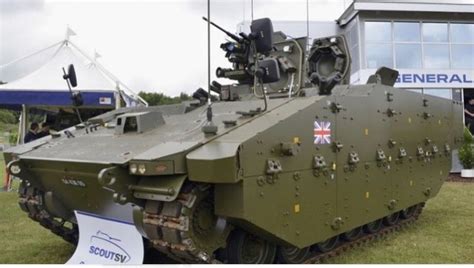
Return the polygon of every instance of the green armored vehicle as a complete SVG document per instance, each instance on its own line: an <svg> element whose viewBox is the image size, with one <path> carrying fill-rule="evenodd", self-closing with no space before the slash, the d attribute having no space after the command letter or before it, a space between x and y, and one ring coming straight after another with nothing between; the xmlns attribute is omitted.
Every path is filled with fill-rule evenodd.
<svg viewBox="0 0 474 268"><path fill-rule="evenodd" d="M234 40L221 45L232 65L230 69L218 68L217 76L236 80L235 84L225 86L213 81L211 88L218 100L209 105L210 93L201 89L195 92L196 102L172 106L120 109L94 118L58 134L7 150L5 154L9 172L22 179L19 205L34 220L72 243L76 243L78 232L74 210L133 223L150 246L174 260L185 263L314 263L408 224L418 217L425 202L437 194L450 169L452 150L460 145L462 137L462 103L393 88L399 72L382 67L363 85L349 85L350 56L344 38L337 36L315 40L307 51L307 38L292 39L279 32L274 32L269 18L252 21L250 34L228 35Z"/></svg>

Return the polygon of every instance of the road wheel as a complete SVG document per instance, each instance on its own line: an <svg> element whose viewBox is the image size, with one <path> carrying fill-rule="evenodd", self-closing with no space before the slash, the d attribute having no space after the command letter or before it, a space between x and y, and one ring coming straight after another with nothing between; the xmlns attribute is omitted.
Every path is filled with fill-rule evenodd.
<svg viewBox="0 0 474 268"><path fill-rule="evenodd" d="M337 245L339 240L337 235L322 242L316 244L316 249L323 253L328 252L335 248Z"/></svg>
<svg viewBox="0 0 474 268"><path fill-rule="evenodd" d="M276 245L254 235L239 229L232 232L229 238L228 242L227 251L227 255L229 263L234 264L273 264L276 256Z"/></svg>
<svg viewBox="0 0 474 268"><path fill-rule="evenodd" d="M400 213L398 212L396 212L383 218L383 224L387 226L391 226L396 224L399 220Z"/></svg>
<svg viewBox="0 0 474 268"><path fill-rule="evenodd" d="M341 237L342 238L347 241L353 241L357 239L361 236L362 232L362 227L357 227L349 231L342 234Z"/></svg>
<svg viewBox="0 0 474 268"><path fill-rule="evenodd" d="M414 216L415 213L418 207L418 205L415 205L400 211L400 217L403 219L408 219Z"/></svg>
<svg viewBox="0 0 474 268"><path fill-rule="evenodd" d="M280 246L277 253L278 257L278 261L279 263L290 264L298 264L302 263L306 260L311 256L311 252L310 247L306 247L301 249L294 247L282 247Z"/></svg>
<svg viewBox="0 0 474 268"><path fill-rule="evenodd" d="M372 234L378 232L382 227L382 221L383 220L379 219L364 225L364 228L363 228L366 233Z"/></svg>

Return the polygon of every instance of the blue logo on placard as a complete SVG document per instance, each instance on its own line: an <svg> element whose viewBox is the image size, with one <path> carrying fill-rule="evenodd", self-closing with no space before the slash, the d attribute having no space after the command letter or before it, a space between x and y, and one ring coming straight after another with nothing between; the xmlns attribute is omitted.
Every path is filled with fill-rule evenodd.
<svg viewBox="0 0 474 268"><path fill-rule="evenodd" d="M121 241L120 239L114 238L107 234L99 230L95 235L91 236L89 250L89 254L93 255L122 264L129 262L131 258L127 251L122 248L119 244Z"/></svg>

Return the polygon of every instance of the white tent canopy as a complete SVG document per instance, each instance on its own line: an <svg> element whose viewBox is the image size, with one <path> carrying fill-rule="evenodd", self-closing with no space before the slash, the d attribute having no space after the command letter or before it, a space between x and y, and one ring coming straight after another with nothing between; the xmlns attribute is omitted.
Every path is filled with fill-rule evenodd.
<svg viewBox="0 0 474 268"><path fill-rule="evenodd" d="M78 85L74 90L80 91L83 95L85 106L118 108L121 98L126 104L126 106L147 105L146 102L132 91L118 79L105 69L96 59L89 56L73 43L69 39L66 35L66 39L38 52L34 53L30 56L41 53L47 49L54 49L54 52L48 61L36 70L23 77L0 86L0 105L12 106L24 104L34 106L63 106L71 103L70 95L65 81L62 77L62 68L66 68L70 64L74 64L78 80ZM27 59L29 56L3 66L1 68L8 68L8 65Z"/></svg>

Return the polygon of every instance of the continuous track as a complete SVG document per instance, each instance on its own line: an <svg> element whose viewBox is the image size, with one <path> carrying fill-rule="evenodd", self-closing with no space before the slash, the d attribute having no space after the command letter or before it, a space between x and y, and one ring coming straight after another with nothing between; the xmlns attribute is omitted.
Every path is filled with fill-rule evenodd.
<svg viewBox="0 0 474 268"><path fill-rule="evenodd" d="M162 253L175 260L182 263L226 263L229 261L219 255L217 258L214 253L208 254L209 250L214 251L217 247L226 245L221 241L215 240L212 244L214 248L207 248L208 252L202 251L203 241L209 242L209 239L215 239L215 225L207 226L208 229L199 227L197 223L199 215L195 215L205 206L208 212L212 212L212 203L207 201L207 191L210 189L201 190L195 186L189 187L178 196L177 200L172 202L161 202L153 201L147 202L145 209L143 221L145 231L148 237L155 248ZM311 264L324 262L333 257L337 256L346 251L353 248L362 246L373 240L379 239L404 227L416 221L422 210L424 203L419 203L415 208L411 216L405 219L400 219L392 226L383 226L380 230L375 233L370 234L364 232L360 237L353 241L346 241L340 238L336 247L328 252L319 252L315 246L311 246L309 257L303 259L300 263L306 263ZM277 258L274 262L278 262Z"/></svg>
<svg viewBox="0 0 474 268"><path fill-rule="evenodd" d="M211 188L188 184L174 202L168 202L150 201L146 203L143 220L144 230L154 248L176 261L183 263L228 263L226 259L220 255L209 253L225 246L225 239L230 231L230 226L215 217L212 222L204 223L199 218L213 217ZM19 204L22 210L28 213L28 216L50 231L72 244L78 244L78 230L77 225L51 216L43 207L43 193L25 182L22 182L19 188ZM362 236L352 241L346 241L339 236L339 242L335 248L327 252L318 251L316 244L310 248L310 254L298 263L313 264L322 263L351 249L365 245L370 242L384 237L409 225L417 220L423 209L424 203L417 204L411 216L405 219L400 219L392 226L384 226L378 231L372 234L364 232ZM283 262L276 257L275 262Z"/></svg>
<svg viewBox="0 0 474 268"><path fill-rule="evenodd" d="M370 242L384 237L407 226L416 221L421 213L425 203L421 203L416 205L416 209L413 215L406 219L401 219L395 224L391 226L385 226L379 231L375 233L371 234L363 233L365 234L356 240L352 241L344 241L331 251L324 253L317 253L308 259L303 263L307 264L311 264L322 263L326 261L343 253L344 252L353 248L362 246Z"/></svg>
<svg viewBox="0 0 474 268"><path fill-rule="evenodd" d="M59 236L69 243L76 245L78 241L78 229L77 224L66 221L67 220L52 217L44 208L43 203L43 193L26 182L22 181L18 190L19 196L19 205L21 209L27 213L29 217L35 221L39 222L40 225L49 230L53 233Z"/></svg>

